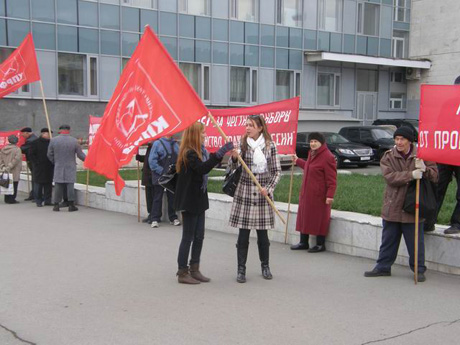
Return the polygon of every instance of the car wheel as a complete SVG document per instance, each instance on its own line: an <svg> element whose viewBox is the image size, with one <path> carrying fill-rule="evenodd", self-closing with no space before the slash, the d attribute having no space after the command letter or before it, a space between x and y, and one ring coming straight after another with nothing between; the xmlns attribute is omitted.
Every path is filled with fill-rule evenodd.
<svg viewBox="0 0 460 345"><path fill-rule="evenodd" d="M342 164L343 165L341 161L339 156L335 153L333 153L333 155L335 159L336 163L336 167L338 168L342 168Z"/></svg>

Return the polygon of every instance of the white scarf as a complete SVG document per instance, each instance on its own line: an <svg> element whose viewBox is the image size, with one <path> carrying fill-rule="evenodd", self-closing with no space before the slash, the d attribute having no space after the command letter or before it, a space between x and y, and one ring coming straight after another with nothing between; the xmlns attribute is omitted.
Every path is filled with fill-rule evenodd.
<svg viewBox="0 0 460 345"><path fill-rule="evenodd" d="M267 161L265 156L263 152L262 151L265 145L265 140L263 135L262 134L257 138L259 139L255 140L249 137L247 139L247 143L251 148L254 152L253 157L253 165L252 172L255 173L263 173L267 172Z"/></svg>

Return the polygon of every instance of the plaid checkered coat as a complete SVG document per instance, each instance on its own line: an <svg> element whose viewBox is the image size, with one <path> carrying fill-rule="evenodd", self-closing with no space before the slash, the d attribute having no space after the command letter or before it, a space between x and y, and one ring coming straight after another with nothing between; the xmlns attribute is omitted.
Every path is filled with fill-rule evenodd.
<svg viewBox="0 0 460 345"><path fill-rule="evenodd" d="M274 211L251 179L248 173L243 169L240 180L234 195L230 218L229 225L236 228L266 230L274 228ZM270 145L262 150L267 160L267 172L260 174L254 174L261 186L266 188L272 201L275 188L280 179L281 173L280 162L276 147L274 143L270 141ZM243 157L245 162L252 171L253 161L253 150L249 147ZM239 165L238 161L235 163L230 159L231 168L235 168Z"/></svg>

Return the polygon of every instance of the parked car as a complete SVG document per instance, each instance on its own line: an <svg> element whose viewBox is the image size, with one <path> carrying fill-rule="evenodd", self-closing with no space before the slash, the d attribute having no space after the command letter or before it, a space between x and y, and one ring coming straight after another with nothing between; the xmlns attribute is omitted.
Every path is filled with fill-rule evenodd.
<svg viewBox="0 0 460 345"><path fill-rule="evenodd" d="M346 166L355 165L362 167L364 167L374 160L372 148L364 145L353 143L337 133L329 132L323 132L328 148L334 156L336 160L337 166L339 168ZM310 147L308 140L309 133L305 132L297 133L296 153L299 158L307 158Z"/></svg>
<svg viewBox="0 0 460 345"><path fill-rule="evenodd" d="M414 119L378 119L373 122L372 125L392 125L397 127L398 128L402 126L406 126L411 128L414 132L416 140L417 142L419 130L419 121Z"/></svg>
<svg viewBox="0 0 460 345"><path fill-rule="evenodd" d="M353 126L340 129L339 134L340 134L352 142L357 143L364 145L369 146L373 149L374 155L376 161L380 161L381 158L386 151L394 147L394 142L393 135L394 131L390 128L386 127L374 126Z"/></svg>

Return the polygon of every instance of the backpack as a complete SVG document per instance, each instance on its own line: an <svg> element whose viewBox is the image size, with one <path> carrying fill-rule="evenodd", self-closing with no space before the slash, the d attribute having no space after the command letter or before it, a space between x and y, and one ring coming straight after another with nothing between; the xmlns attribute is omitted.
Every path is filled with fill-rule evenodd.
<svg viewBox="0 0 460 345"><path fill-rule="evenodd" d="M174 149L175 141L171 140L170 146L170 150L169 152L165 144L162 140L159 140L159 141L163 147L167 155L160 160L159 159L159 164L163 169L163 174L168 172L168 170L170 166L175 164L177 160L178 156ZM162 176L154 171L152 171L152 183L155 185L159 185L158 179Z"/></svg>

